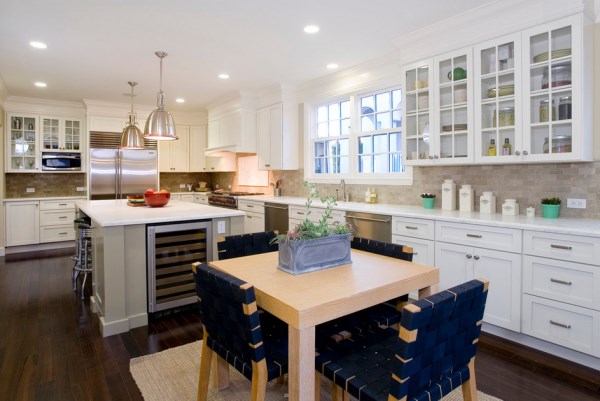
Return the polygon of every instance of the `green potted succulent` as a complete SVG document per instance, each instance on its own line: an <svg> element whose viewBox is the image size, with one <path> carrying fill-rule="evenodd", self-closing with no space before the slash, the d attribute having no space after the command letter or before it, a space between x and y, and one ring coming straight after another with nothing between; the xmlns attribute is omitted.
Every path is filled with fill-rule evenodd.
<svg viewBox="0 0 600 401"><path fill-rule="evenodd" d="M557 197L551 197L549 198L542 198L541 200L542 216L545 218L558 218L561 203L561 199Z"/></svg>
<svg viewBox="0 0 600 401"><path fill-rule="evenodd" d="M272 241L279 244L279 259L278 268L292 274L299 274L350 263L350 237L352 230L351 224L330 221L333 208L336 204L334 196L320 198L315 184L304 182L304 186L310 189L309 195L305 204L306 210L304 220L295 227L290 229L287 233L276 236ZM315 199L320 199L325 206L324 214L316 223L309 219L312 204Z"/></svg>
<svg viewBox="0 0 600 401"><path fill-rule="evenodd" d="M420 196L422 199L422 203L424 208L427 209L433 209L434 207L435 200L436 194L432 193L421 193Z"/></svg>

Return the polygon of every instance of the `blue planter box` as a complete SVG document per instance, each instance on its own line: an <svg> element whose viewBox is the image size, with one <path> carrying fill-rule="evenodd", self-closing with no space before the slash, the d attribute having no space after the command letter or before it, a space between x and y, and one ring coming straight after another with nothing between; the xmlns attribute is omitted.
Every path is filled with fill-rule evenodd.
<svg viewBox="0 0 600 401"><path fill-rule="evenodd" d="M295 275L341 265L351 263L350 233L302 241L292 241L279 243L279 258L278 269Z"/></svg>

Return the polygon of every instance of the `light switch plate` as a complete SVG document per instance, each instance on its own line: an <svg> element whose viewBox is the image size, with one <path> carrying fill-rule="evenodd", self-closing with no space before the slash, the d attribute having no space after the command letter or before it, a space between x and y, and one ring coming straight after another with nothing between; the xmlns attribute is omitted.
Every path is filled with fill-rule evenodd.
<svg viewBox="0 0 600 401"><path fill-rule="evenodd" d="M217 228L218 234L224 234L226 231L226 226L225 221L218 221L217 224Z"/></svg>
<svg viewBox="0 0 600 401"><path fill-rule="evenodd" d="M75 189L79 192L83 192L85 191L85 187L78 187Z"/></svg>
<svg viewBox="0 0 600 401"><path fill-rule="evenodd" d="M28 187L27 189L26 187L26 192L29 193L33 193L35 192L35 188Z"/></svg>
<svg viewBox="0 0 600 401"><path fill-rule="evenodd" d="M179 188L185 188L185 184L181 184L180 183Z"/></svg>

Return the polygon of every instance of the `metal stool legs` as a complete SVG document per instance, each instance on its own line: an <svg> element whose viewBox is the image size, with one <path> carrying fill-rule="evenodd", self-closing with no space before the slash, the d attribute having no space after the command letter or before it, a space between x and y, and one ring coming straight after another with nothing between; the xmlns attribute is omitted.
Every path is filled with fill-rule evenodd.
<svg viewBox="0 0 600 401"><path fill-rule="evenodd" d="M76 254L72 258L74 262L72 277L73 292L77 292L77 281L80 275L83 274L83 281L81 287L81 299L84 300L84 290L87 279L87 275L92 273L92 253L91 230L91 225L89 219L75 219L75 228L78 232L76 243Z"/></svg>

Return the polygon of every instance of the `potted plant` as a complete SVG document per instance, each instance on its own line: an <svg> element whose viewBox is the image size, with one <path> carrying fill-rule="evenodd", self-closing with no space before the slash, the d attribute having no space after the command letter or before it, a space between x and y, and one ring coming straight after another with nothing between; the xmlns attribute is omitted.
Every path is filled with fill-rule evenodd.
<svg viewBox="0 0 600 401"><path fill-rule="evenodd" d="M424 208L427 209L433 209L434 207L435 200L436 194L432 193L421 193L420 197L422 198L422 203Z"/></svg>
<svg viewBox="0 0 600 401"><path fill-rule="evenodd" d="M560 209L561 199L557 197L552 197L550 198L542 198L541 200L542 216L545 218L558 218Z"/></svg>
<svg viewBox="0 0 600 401"><path fill-rule="evenodd" d="M350 263L350 236L352 229L348 223L330 222L332 208L337 204L333 196L319 198L325 206L325 210L318 222L313 222L309 218L313 201L320 197L314 183L310 184L305 181L304 186L309 188L309 195L305 204L306 208L305 218L302 222L285 234L280 234L272 240L279 244L279 259L278 268L292 274L299 274Z"/></svg>

